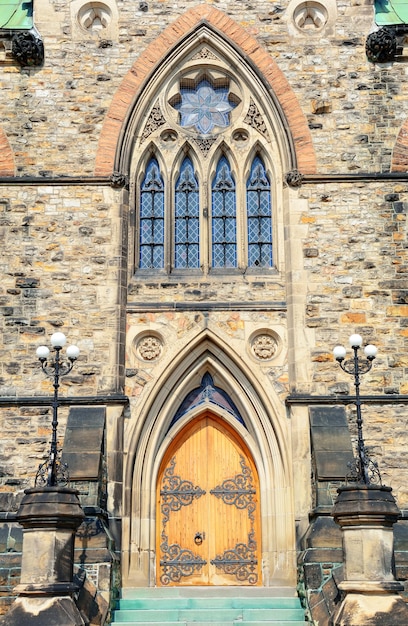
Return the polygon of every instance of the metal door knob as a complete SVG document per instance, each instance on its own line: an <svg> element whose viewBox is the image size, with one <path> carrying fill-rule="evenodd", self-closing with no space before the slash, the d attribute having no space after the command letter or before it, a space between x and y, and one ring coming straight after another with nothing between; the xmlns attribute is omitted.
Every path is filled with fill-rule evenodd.
<svg viewBox="0 0 408 626"><path fill-rule="evenodd" d="M195 534L194 541L196 545L201 545L203 541L205 538L205 533L196 532L198 533Z"/></svg>

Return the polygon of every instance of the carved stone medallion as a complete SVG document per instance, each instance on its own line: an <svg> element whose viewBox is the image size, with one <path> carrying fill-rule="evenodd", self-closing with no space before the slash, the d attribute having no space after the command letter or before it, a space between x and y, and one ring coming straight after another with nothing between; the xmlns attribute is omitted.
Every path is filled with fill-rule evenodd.
<svg viewBox="0 0 408 626"><path fill-rule="evenodd" d="M153 361L159 358L162 352L163 346L162 342L157 336L152 335L142 337L137 343L136 346L136 350L137 354L142 360L147 361Z"/></svg>
<svg viewBox="0 0 408 626"><path fill-rule="evenodd" d="M252 339L251 344L251 350L253 355L258 359L263 361L267 361L273 358L277 350L277 342L275 337L272 334L262 333L257 335Z"/></svg>

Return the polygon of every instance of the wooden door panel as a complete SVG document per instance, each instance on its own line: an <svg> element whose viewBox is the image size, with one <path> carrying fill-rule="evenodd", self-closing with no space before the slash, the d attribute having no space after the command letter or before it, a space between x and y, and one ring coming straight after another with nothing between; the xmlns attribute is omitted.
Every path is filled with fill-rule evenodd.
<svg viewBox="0 0 408 626"><path fill-rule="evenodd" d="M260 584L259 567L260 561L259 506L257 499L257 476L255 467L245 446L229 428L218 420L208 415L189 425L176 440L163 461L158 483L158 525L158 554L157 583L164 585L213 585Z"/></svg>

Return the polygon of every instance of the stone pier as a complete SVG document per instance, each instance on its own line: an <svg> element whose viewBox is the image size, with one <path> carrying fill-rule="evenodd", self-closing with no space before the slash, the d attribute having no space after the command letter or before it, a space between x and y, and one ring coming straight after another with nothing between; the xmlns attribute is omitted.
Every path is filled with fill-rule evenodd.
<svg viewBox="0 0 408 626"><path fill-rule="evenodd" d="M74 592L73 573L74 535L84 516L76 490L58 486L27 489L16 518L23 527L23 553L20 585L16 589L18 596L10 610L0 621L0 626L42 626L46 625L65 626L86 626L86 622L79 612L73 599Z"/></svg>
<svg viewBox="0 0 408 626"><path fill-rule="evenodd" d="M404 588L395 578L393 568L393 526L401 515L397 506L390 487L373 485L355 485L341 487L338 491L339 495L333 510L333 517L342 530L344 557L344 581L338 586L345 595L333 619L333 626L406 626L408 622L408 607L399 594Z"/></svg>

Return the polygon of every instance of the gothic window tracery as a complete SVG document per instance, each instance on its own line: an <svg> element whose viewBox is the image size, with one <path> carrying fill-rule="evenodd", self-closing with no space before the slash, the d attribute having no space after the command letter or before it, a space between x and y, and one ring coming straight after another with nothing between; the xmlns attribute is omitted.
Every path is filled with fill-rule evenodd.
<svg viewBox="0 0 408 626"><path fill-rule="evenodd" d="M190 159L186 158L182 164L179 177L176 184L175 193L175 268L199 268L199 190L198 183L195 176L193 165Z"/></svg>
<svg viewBox="0 0 408 626"><path fill-rule="evenodd" d="M160 172L159 164L156 159L151 158L147 165L145 175L141 185L140 202L140 267L144 269L162 269L164 266L164 184Z"/></svg>
<svg viewBox="0 0 408 626"><path fill-rule="evenodd" d="M236 214L236 188L227 159L223 155L218 164L212 188L212 266L218 268L233 268L237 266Z"/></svg>
<svg viewBox="0 0 408 626"><path fill-rule="evenodd" d="M271 157L272 130L266 119L261 100L239 75L231 75L231 63L224 59L220 50L212 51L208 43L196 48L182 62L174 63L174 72L167 75L149 95L150 105L140 117L141 121L135 142L136 150L140 150L134 177L139 182L135 190L137 231L135 262L135 270L144 273L159 271L169 275L189 272L206 274L239 271L266 272L274 269L272 215L274 208L274 178Z"/></svg>

